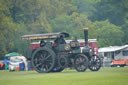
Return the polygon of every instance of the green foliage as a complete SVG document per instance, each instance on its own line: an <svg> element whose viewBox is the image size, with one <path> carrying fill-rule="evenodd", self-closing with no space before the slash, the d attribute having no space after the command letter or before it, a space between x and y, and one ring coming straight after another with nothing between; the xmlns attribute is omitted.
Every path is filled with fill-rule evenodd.
<svg viewBox="0 0 128 85"><path fill-rule="evenodd" d="M124 32L123 43L123 44L127 44L128 43L128 39L127 34L128 34L127 30L128 26L127 23L128 25L128 10L127 12L128 8L128 0L102 0L96 4L95 5L96 10L97 11L93 12L93 16L92 16L89 18L93 21L103 21L107 19L111 22L110 23L114 24L121 27L123 32Z"/></svg>
<svg viewBox="0 0 128 85"><path fill-rule="evenodd" d="M107 19L106 21L97 21L93 23L94 27L95 31L96 29L97 34L96 38L98 39L99 47L109 46L118 45L122 45L122 41L124 34L122 30L121 32L121 27L115 25L110 23Z"/></svg>
<svg viewBox="0 0 128 85"><path fill-rule="evenodd" d="M56 18L52 20L51 21L51 25L53 26L54 32L58 32L62 31L67 32L72 30L73 29L73 25L71 16L66 15L63 15L59 16Z"/></svg>
<svg viewBox="0 0 128 85"><path fill-rule="evenodd" d="M53 31L56 32L63 32L61 31L66 32L67 32L71 34L71 36L77 36L79 38L85 38L83 36L83 32L82 34L83 30L82 32L83 28L88 26L88 21L89 23L88 17L85 15L74 12L71 16L67 15L63 15L59 16L56 18L52 20L51 19L51 24L53 28Z"/></svg>
<svg viewBox="0 0 128 85"><path fill-rule="evenodd" d="M13 33L16 32L16 28L14 28L18 26L14 23L13 22L10 16L9 10L6 6L3 1L0 1L0 50L1 48L0 55L2 56L6 53L11 51L13 49L14 45L13 40L14 40L14 36Z"/></svg>
<svg viewBox="0 0 128 85"><path fill-rule="evenodd" d="M72 4L76 6L77 6L78 9L76 10L80 13L82 13L88 15L89 17L93 15L93 12L97 11L95 10L97 9L93 6L101 0L72 0Z"/></svg>
<svg viewBox="0 0 128 85"><path fill-rule="evenodd" d="M89 38L94 38L98 39L99 45L100 47L114 45L120 45L128 43L128 35L127 37L128 31L128 4L128 0L0 0L0 47L1 51L0 52L0 56L4 56L6 53L15 51L17 52L24 53L24 49L25 50L29 49L29 44L25 41L21 40L21 36L25 34L39 33L46 32L62 32L62 31L70 33L71 36L77 36L80 40L80 38L84 38L83 33L83 28L88 27L89 29Z"/></svg>
<svg viewBox="0 0 128 85"><path fill-rule="evenodd" d="M119 1L120 0L116 1L118 0L100 0L102 1L96 4L95 5L95 6L97 10L94 12L92 17L91 18L93 21L98 20L102 20L103 21L107 19L110 19L110 22L114 21L115 25L118 21L118 23L121 22L117 20L121 17L119 17L121 12L119 11L121 10L116 10L117 8L117 6L118 6L118 9L122 8L119 6L121 5L117 5L117 4ZM116 2L116 5L115 4Z"/></svg>

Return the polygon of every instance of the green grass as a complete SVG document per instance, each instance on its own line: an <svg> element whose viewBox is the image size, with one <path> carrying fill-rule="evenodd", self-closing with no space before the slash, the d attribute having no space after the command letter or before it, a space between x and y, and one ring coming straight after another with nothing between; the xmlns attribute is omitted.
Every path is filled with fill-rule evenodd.
<svg viewBox="0 0 128 85"><path fill-rule="evenodd" d="M4 71L0 71L0 85L128 85L128 67L124 67L126 68L103 68L96 72L92 72L88 70L85 72L77 72L74 70L64 70L63 72L57 73L49 73L41 74L34 71L27 71L21 72L17 71L13 72Z"/></svg>

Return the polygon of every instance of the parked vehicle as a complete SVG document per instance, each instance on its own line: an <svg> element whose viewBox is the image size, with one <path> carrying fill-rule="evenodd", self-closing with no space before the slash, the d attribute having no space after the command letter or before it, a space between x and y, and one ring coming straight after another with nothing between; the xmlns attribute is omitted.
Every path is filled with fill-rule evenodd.
<svg viewBox="0 0 128 85"><path fill-rule="evenodd" d="M99 57L94 53L93 54L92 48L88 46L88 30L86 29L84 30L85 40L86 44L84 46L80 46L79 41L76 39L72 40L68 43L66 42L64 38L69 37L69 34L64 32L54 33L39 34L25 35L21 37L25 40L41 40L40 43L40 48L33 50L31 56L29 57L31 60L31 62L35 70L40 73L57 72L59 72L63 70L64 68L69 67L73 67L79 72L83 72L89 67L90 70L95 71L99 70L101 66L101 62Z"/></svg>
<svg viewBox="0 0 128 85"><path fill-rule="evenodd" d="M17 70L17 66L19 69L19 65L22 63L24 63L23 60L24 59L10 59L9 64L9 71L12 71Z"/></svg>
<svg viewBox="0 0 128 85"><path fill-rule="evenodd" d="M12 57L10 57L10 59L22 59L23 60L25 66L22 66L22 64L20 64L20 67L22 66L23 68L21 68L19 70L28 70L28 67L27 66L29 66L27 65L27 60L26 57L23 56L12 56ZM24 67L25 67L25 68ZM24 68L24 69L23 69Z"/></svg>
<svg viewBox="0 0 128 85"><path fill-rule="evenodd" d="M103 58L103 66L106 67L118 67L116 66L120 67L119 66L121 67L128 66L128 45L125 45L121 46L112 46L101 48L99 50L100 57L101 55Z"/></svg>
<svg viewBox="0 0 128 85"><path fill-rule="evenodd" d="M114 60L113 58L111 67L117 67L117 66L121 67L128 66L128 59L122 59Z"/></svg>
<svg viewBox="0 0 128 85"><path fill-rule="evenodd" d="M4 56L4 62L3 62L5 66L5 70L8 70L9 66L9 62L11 57L19 56L19 54L15 52L11 52L13 53L9 53Z"/></svg>

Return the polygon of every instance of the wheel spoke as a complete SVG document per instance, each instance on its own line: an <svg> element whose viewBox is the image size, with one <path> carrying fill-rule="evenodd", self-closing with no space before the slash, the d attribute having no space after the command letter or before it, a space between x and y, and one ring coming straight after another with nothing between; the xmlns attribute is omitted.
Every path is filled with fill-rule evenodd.
<svg viewBox="0 0 128 85"><path fill-rule="evenodd" d="M45 50L43 53L44 59L47 54L47 52Z"/></svg>
<svg viewBox="0 0 128 85"><path fill-rule="evenodd" d="M86 70L88 66L88 59L85 55L81 54L80 53L77 57L76 55L75 66L75 67L77 71L82 72Z"/></svg>
<svg viewBox="0 0 128 85"><path fill-rule="evenodd" d="M46 57L42 54L40 55L43 60L44 58Z"/></svg>
<svg viewBox="0 0 128 85"><path fill-rule="evenodd" d="M47 71L49 69L47 65L45 66L46 68Z"/></svg>
<svg viewBox="0 0 128 85"><path fill-rule="evenodd" d="M93 56L90 62L89 67L90 70L95 71L99 70L101 66L101 62L99 57L97 56Z"/></svg>
<svg viewBox="0 0 128 85"><path fill-rule="evenodd" d="M46 60L50 57L52 56L50 55L49 55L45 57L45 61Z"/></svg>
<svg viewBox="0 0 128 85"><path fill-rule="evenodd" d="M32 56L32 64L36 71L40 73L45 73L49 72L54 68L55 62L55 56L56 56L54 52L52 51L53 50L45 47L44 47L42 48L41 48L36 51L35 52Z"/></svg>

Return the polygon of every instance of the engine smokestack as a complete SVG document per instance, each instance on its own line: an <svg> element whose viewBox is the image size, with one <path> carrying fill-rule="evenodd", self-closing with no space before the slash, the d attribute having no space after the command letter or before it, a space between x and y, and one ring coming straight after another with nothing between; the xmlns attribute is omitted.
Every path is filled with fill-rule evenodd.
<svg viewBox="0 0 128 85"><path fill-rule="evenodd" d="M84 36L86 45L84 46L88 46L88 28L84 28Z"/></svg>

